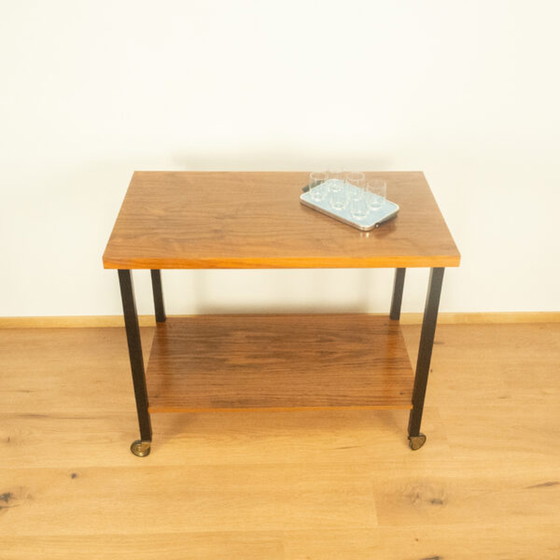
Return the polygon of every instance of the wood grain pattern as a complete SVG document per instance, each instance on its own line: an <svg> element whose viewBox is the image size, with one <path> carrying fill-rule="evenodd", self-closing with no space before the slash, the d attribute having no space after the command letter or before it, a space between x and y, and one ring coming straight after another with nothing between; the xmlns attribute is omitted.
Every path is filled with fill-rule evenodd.
<svg viewBox="0 0 560 560"><path fill-rule="evenodd" d="M137 269L222 268L336 268L367 267L432 267L459 266L460 256L423 174L416 172L370 173L388 180L388 197L401 207L398 217L372 232L364 233L336 221L300 204L299 195L308 178L306 172L136 172L133 176L103 258L105 268Z"/></svg>
<svg viewBox="0 0 560 560"><path fill-rule="evenodd" d="M111 375L116 371L126 371L130 366L126 351L126 337L122 328L86 329L3 329L0 334L0 364L9 363L9 371L3 370L0 394L3 398L2 412L35 415L38 409L48 410L51 415L56 414L70 422L74 417L76 411L86 408L92 413L99 412L116 411L112 402L113 394L123 388L131 390L129 377ZM151 344L151 329L142 329L145 360ZM103 363L99 360L99 348L110 349L117 356ZM72 376L77 370L87 382L90 393L86 392L80 383L73 383ZM36 371L38 362L50 373L38 384ZM62 407L52 406L57 402L63 402ZM75 357L79 353L80 359L76 364ZM131 391L130 403L135 401ZM60 359L63 354L67 359Z"/></svg>
<svg viewBox="0 0 560 560"><path fill-rule="evenodd" d="M168 533L118 534L46 536L38 537L3 537L3 560L26 560L48 558L48 560L81 560L90 558L101 559L159 560L163 557L167 560L264 560L285 560L283 543L279 533L258 531L245 534L238 532L216 531L217 532Z"/></svg>
<svg viewBox="0 0 560 560"><path fill-rule="evenodd" d="M9 498L5 507L12 506L9 515L3 515L0 533L23 536L30 534L49 535L54 525L60 534L71 535L84 530L89 534L114 533L142 534L146 532L179 532L185 529L185 519L191 532L208 532L219 526L221 531L261 531L298 529L302 523L314 528L356 528L365 523L375 525L375 511L367 494L348 501L348 494L359 496L361 488L368 484L368 476L358 467L345 464L317 464L315 473L304 465L286 464L284 470L278 470L275 465L240 465L236 468L219 464L200 469L198 465L159 467L157 475L150 469L139 469L125 478L120 477L120 468L87 468L69 472L64 469L23 469L11 472L10 482L3 481ZM158 500L170 514L164 516L146 512L144 505ZM114 499L120 494L126 494L127 500ZM67 518L67 511L72 511L72 519ZM183 495L188 486L188 499Z"/></svg>
<svg viewBox="0 0 560 560"><path fill-rule="evenodd" d="M0 332L0 460L0 557L4 560L190 559L275 560L399 560L458 559L557 560L560 556L560 503L558 398L560 394L560 324L438 325L423 427L429 440L419 452L410 452L406 440L407 411L347 410L153 415L154 442L151 456L140 460L129 452L129 443L138 436L124 329L5 329ZM412 354L418 349L418 327L404 325L403 332ZM147 349L155 329L142 329Z"/></svg>
<svg viewBox="0 0 560 560"><path fill-rule="evenodd" d="M361 408L410 408L413 375L398 323L381 316L340 314L336 315L264 315L195 316L169 320L157 327L147 372L150 412L212 410L314 408L348 407Z"/></svg>
<svg viewBox="0 0 560 560"><path fill-rule="evenodd" d="M390 526L356 529L228 532L224 531L130 534L3 537L3 560L28 560L33 559L64 560L106 559L159 560L164 556L166 560L368 560L379 558L385 560L476 560L484 558L495 558L501 560L533 560L538 553L538 560L558 560L558 533L556 524L525 523L521 524L495 525L445 525L433 526L426 524L410 527L396 527Z"/></svg>

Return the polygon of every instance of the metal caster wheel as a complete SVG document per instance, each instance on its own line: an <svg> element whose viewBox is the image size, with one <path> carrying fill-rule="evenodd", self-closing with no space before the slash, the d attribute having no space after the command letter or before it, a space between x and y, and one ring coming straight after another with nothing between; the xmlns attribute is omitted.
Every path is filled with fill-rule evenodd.
<svg viewBox="0 0 560 560"><path fill-rule="evenodd" d="M135 440L131 445L130 449L133 454L139 457L145 457L149 455L151 450L151 442L149 441Z"/></svg>
<svg viewBox="0 0 560 560"><path fill-rule="evenodd" d="M425 434L420 434L417 436L409 436L409 445L410 449L415 451L419 449L425 444L427 438Z"/></svg>

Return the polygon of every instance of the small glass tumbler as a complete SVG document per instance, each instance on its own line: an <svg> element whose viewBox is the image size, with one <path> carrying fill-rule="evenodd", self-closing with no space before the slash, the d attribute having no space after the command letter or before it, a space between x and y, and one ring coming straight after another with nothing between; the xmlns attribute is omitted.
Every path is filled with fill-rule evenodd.
<svg viewBox="0 0 560 560"><path fill-rule="evenodd" d="M345 181L353 185L360 187L365 187L365 174L360 171L349 171L344 174Z"/></svg>
<svg viewBox="0 0 560 560"><path fill-rule="evenodd" d="M382 179L372 179L366 184L367 198L367 206L372 210L378 210L384 203L386 198L387 186L386 181Z"/></svg>
<svg viewBox="0 0 560 560"><path fill-rule="evenodd" d="M363 189L359 188L353 188L350 197L350 213L353 218L358 221L364 220L367 216L369 212L366 197L366 193Z"/></svg>
<svg viewBox="0 0 560 560"><path fill-rule="evenodd" d="M329 190L327 185L324 184L328 180L329 176L327 172L311 172L309 178L309 190L311 199L316 202L320 202L326 198Z"/></svg>
<svg viewBox="0 0 560 560"><path fill-rule="evenodd" d="M331 207L335 210L340 211L347 207L348 201L346 190L342 188L342 190L331 191L329 200Z"/></svg>
<svg viewBox="0 0 560 560"><path fill-rule="evenodd" d="M334 171L329 173L330 181L329 201L332 208L337 211L340 211L347 207L348 202L347 191L344 173Z"/></svg>

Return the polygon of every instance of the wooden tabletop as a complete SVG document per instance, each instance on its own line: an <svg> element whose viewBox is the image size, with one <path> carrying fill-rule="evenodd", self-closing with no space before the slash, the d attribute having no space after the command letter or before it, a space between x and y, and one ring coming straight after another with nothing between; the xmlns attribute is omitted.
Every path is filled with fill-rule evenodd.
<svg viewBox="0 0 560 560"><path fill-rule="evenodd" d="M308 172L143 172L134 173L103 257L104 267L114 269L306 268L419 267L459 266L460 256L423 174L419 172L371 172L366 175L385 178L388 184L387 197L401 207L396 218L369 232L362 232L302 205L299 200L302 187L308 183Z"/></svg>

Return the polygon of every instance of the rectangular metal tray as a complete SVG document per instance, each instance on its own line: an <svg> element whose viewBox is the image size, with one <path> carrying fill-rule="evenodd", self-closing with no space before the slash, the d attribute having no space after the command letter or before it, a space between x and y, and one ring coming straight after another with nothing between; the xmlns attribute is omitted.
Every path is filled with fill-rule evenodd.
<svg viewBox="0 0 560 560"><path fill-rule="evenodd" d="M351 214L350 203L341 209L334 209L331 203L331 192L333 186L346 189L349 199L352 195L352 190L361 190L361 188L346 182L341 186L342 181L338 179L330 179L313 188L323 190L323 197L320 201L312 198L309 185L303 188L303 192L300 197L300 202L309 207L346 224L356 228L362 231L369 231L377 227L396 216L400 208L397 204L386 199L384 199L380 207L375 209L369 209L368 213L364 219L357 219ZM369 198L378 196L368 192L364 192L364 197Z"/></svg>

